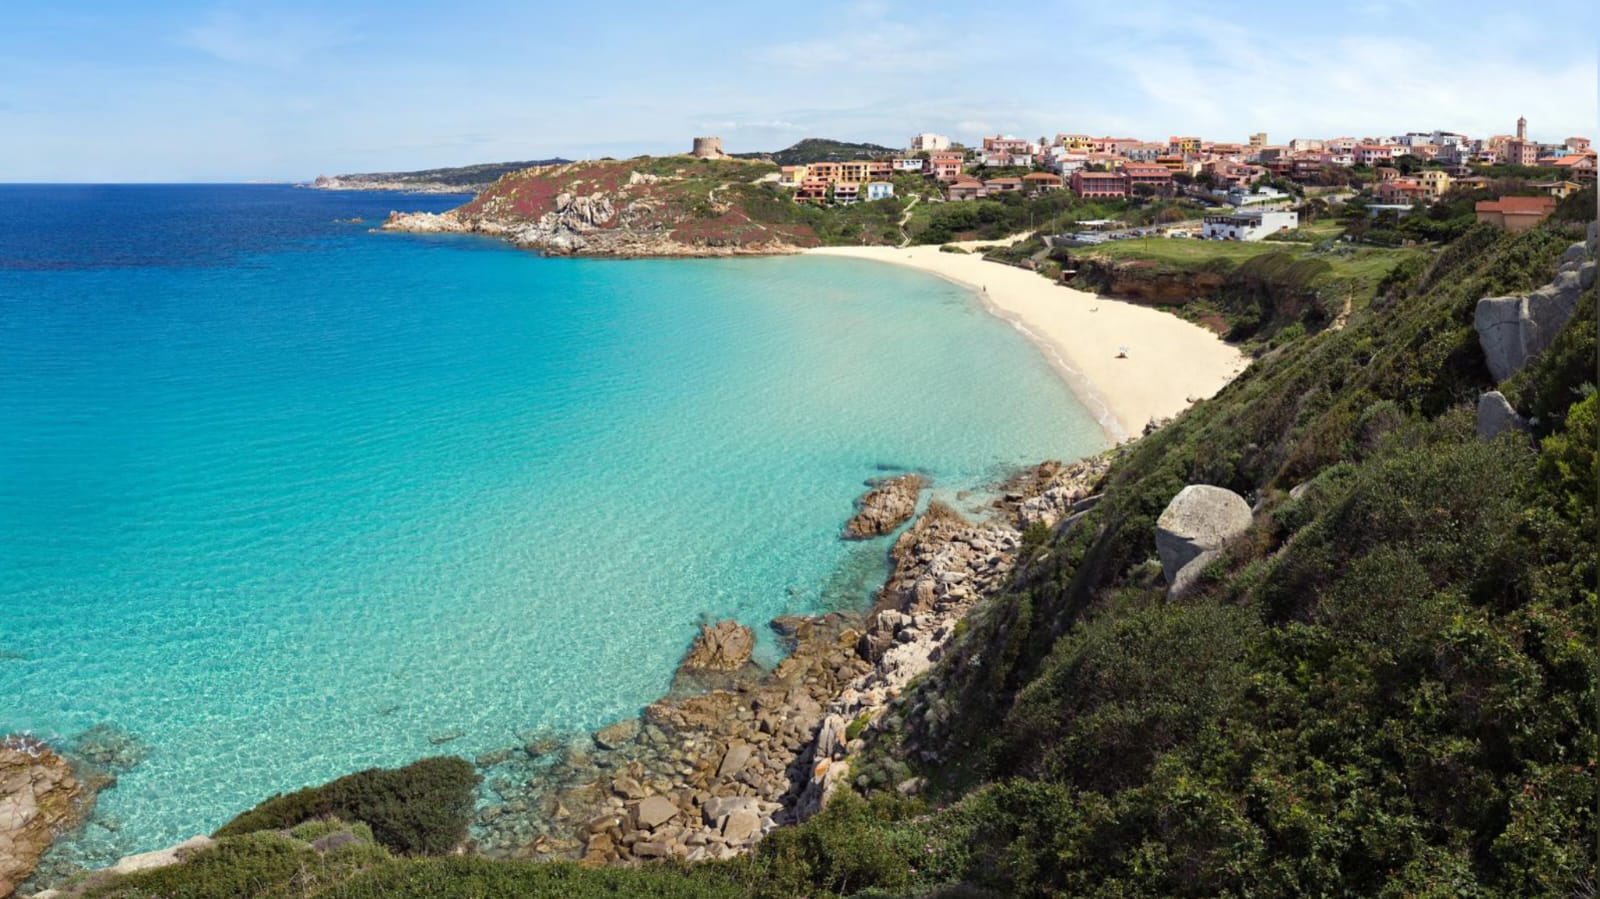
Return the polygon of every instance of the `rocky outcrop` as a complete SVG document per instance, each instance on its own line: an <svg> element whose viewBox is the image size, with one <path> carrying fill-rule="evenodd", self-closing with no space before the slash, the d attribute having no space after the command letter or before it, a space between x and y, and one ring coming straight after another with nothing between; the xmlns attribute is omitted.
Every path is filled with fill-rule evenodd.
<svg viewBox="0 0 1600 899"><path fill-rule="evenodd" d="M1210 559L1201 560L1202 555L1219 549L1227 541L1245 532L1252 523L1251 507L1242 497L1230 490L1209 485L1191 485L1184 488L1169 504L1158 519L1156 526L1156 543L1164 574L1169 586L1177 585L1184 568L1199 561L1201 569Z"/></svg>
<svg viewBox="0 0 1600 899"><path fill-rule="evenodd" d="M13 736L0 740L0 896L9 896L19 884L33 873L41 856L57 835L77 825L87 812L90 794L75 777L68 762L41 742L25 736Z"/></svg>
<svg viewBox="0 0 1600 899"><path fill-rule="evenodd" d="M404 231L414 233L463 233L474 230L451 211L440 213L391 211L382 228L386 230Z"/></svg>
<svg viewBox="0 0 1600 899"><path fill-rule="evenodd" d="M1056 462L1043 463L1027 482L1017 483L1021 489L1007 496L1016 503L1017 526L1024 529L1038 523L1053 528L1063 520L1091 509L1098 499L1094 492L1110 466L1110 456L1100 455L1066 465Z"/></svg>
<svg viewBox="0 0 1600 899"><path fill-rule="evenodd" d="M1529 430L1527 422L1515 410L1503 394L1497 390L1480 395L1476 415L1476 433L1479 438L1492 439L1509 430L1525 432Z"/></svg>
<svg viewBox="0 0 1600 899"><path fill-rule="evenodd" d="M754 646L754 635L751 629L731 620L724 620L711 625L704 625L681 664L681 669L692 671L728 671L738 669L748 661Z"/></svg>
<svg viewBox="0 0 1600 899"><path fill-rule="evenodd" d="M109 873L117 875L131 874L170 866L178 864L194 853L213 846L215 841L204 835L197 835L181 843L160 850L123 857L115 865L108 869Z"/></svg>
<svg viewBox="0 0 1600 899"><path fill-rule="evenodd" d="M1482 298L1477 304L1474 322L1488 367L1496 383L1504 381L1550 345L1575 312L1583 292L1594 287L1596 276L1595 246L1596 242L1595 226L1591 223L1588 242L1573 244L1563 256L1555 279L1548 285L1523 296Z"/></svg>
<svg viewBox="0 0 1600 899"><path fill-rule="evenodd" d="M857 512L845 525L843 535L845 539L865 539L889 533L913 516L918 497L925 484L924 479L915 473L867 482L870 490L856 501Z"/></svg>

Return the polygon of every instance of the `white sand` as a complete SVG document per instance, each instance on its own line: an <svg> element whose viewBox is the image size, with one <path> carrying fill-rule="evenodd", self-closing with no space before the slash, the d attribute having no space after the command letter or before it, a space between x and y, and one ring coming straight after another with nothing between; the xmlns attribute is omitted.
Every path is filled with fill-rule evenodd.
<svg viewBox="0 0 1600 899"><path fill-rule="evenodd" d="M1033 338L1076 395L1089 407L1114 443L1140 434L1148 421L1176 415L1194 402L1212 396L1248 365L1248 358L1210 331L1165 312L1060 286L1031 271L982 260L980 256L942 252L935 246L904 247L843 247L812 249L808 253L900 264L930 272L977 291L989 309ZM1116 358L1125 345L1128 358Z"/></svg>

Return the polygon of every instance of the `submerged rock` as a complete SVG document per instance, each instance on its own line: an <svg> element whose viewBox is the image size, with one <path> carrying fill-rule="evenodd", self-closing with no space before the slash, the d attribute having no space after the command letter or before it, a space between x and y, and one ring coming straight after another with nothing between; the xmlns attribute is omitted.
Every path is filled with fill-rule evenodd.
<svg viewBox="0 0 1600 899"><path fill-rule="evenodd" d="M9 896L17 885L33 873L40 858L58 833L77 825L87 814L91 793L75 778L68 762L42 743L27 737L8 737L0 741L0 896Z"/></svg>
<svg viewBox="0 0 1600 899"><path fill-rule="evenodd" d="M887 479L869 481L870 490L856 501L857 512L844 526L843 539L865 539L889 533L906 521L915 513L918 496L925 485L925 480L915 473Z"/></svg>
<svg viewBox="0 0 1600 899"><path fill-rule="evenodd" d="M754 635L750 628L743 626L732 620L725 620L702 628L681 665L681 669L692 671L699 670L722 671L734 670L744 665L749 659L754 646Z"/></svg>
<svg viewBox="0 0 1600 899"><path fill-rule="evenodd" d="M617 722L595 732L593 736L596 745L603 749L612 750L633 742L638 737L640 730L640 723L637 717Z"/></svg>

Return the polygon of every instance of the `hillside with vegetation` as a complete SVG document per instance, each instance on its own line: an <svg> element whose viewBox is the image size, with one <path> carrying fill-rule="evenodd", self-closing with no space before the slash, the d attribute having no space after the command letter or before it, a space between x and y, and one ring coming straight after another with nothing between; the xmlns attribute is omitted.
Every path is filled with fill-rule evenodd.
<svg viewBox="0 0 1600 899"><path fill-rule="evenodd" d="M359 173L317 177L309 186L315 189L332 190L378 190L423 193L476 193L506 174L531 167L560 164L568 161L557 158L548 160L492 163L402 172Z"/></svg>
<svg viewBox="0 0 1600 899"><path fill-rule="evenodd" d="M870 143L859 143L820 138L806 138L785 149L771 153L757 153L735 154L739 158L761 159L770 161L780 166L809 164L817 162L839 162L892 156L903 151Z"/></svg>
<svg viewBox="0 0 1600 899"><path fill-rule="evenodd" d="M702 256L787 253L822 245L896 244L905 238L899 224L912 197L931 196L937 192L919 176L899 176L895 181L901 197L824 209L795 203L789 191L776 184L777 166L766 161L675 156L582 162L523 169L503 176L463 206L440 214L402 213L390 216L385 229L420 232L471 232L503 237L518 245L554 254L625 256Z"/></svg>
<svg viewBox="0 0 1600 899"><path fill-rule="evenodd" d="M709 897L1589 896L1596 882L1597 444L1595 237L1582 249L1583 224L1555 220L1520 235L1476 225L1438 250L1414 249L1374 282L1365 259L1297 259L1308 285L1339 278L1365 286L1342 327L1289 334L1218 395L1115 454L1087 509L1053 526L1029 527L1013 575L962 623L941 662L877 716L849 724L854 777L818 817L770 832L752 854L726 861L603 869L438 855L464 832L472 777L445 764L397 777L369 774L268 802L219 831L217 845L172 868L120 878L93 877L74 888L85 896L605 896ZM1496 383L1474 324L1480 298L1524 294L1590 259L1578 312L1525 368ZM1249 520L1175 596L1158 557L1157 521L1180 490L1210 484L1246 498ZM1481 394L1498 388L1527 424L1482 437L1474 415ZM1229 263L1242 268L1285 251L1262 246ZM723 168L708 180L750 186Z"/></svg>

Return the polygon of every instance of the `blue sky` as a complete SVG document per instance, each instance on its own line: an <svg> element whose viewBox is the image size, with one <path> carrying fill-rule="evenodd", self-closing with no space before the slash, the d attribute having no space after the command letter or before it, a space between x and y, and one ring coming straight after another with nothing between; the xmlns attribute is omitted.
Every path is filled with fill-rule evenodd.
<svg viewBox="0 0 1600 899"><path fill-rule="evenodd" d="M306 180L320 173L389 170L552 156L582 157L682 151L694 134L719 134L732 151L778 149L808 135L903 145L911 133L928 129L968 140L999 131L1028 136L1082 131L1161 139L1176 133L1233 141L1263 129L1275 140L1446 128L1479 135L1509 131L1520 113L1538 140L1597 135L1597 14L1591 1L1551 0L1524 9L1502 2L1137 2L1032 0L1015 4L810 0L792 5L708 2L402 2L172 2L168 0L10 0L0 4L0 181Z"/></svg>

